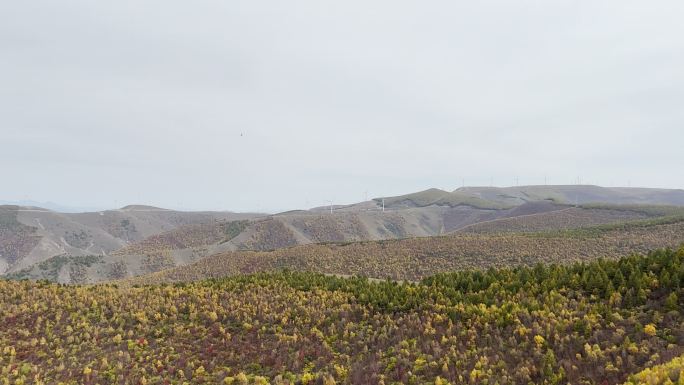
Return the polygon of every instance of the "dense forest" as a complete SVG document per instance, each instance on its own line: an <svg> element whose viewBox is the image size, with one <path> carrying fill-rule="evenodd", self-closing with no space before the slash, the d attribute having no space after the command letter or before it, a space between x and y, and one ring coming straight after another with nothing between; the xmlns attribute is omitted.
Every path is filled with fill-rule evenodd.
<svg viewBox="0 0 684 385"><path fill-rule="evenodd" d="M42 282L0 280L0 384L344 384L563 384L680 383L684 348L684 319L681 314L684 280L684 249L655 251L647 255L564 265L542 264L526 267L465 271L433 275L418 282L375 281L359 277L343 278L311 273L285 271L171 284L118 287L114 285L68 286Z"/></svg>

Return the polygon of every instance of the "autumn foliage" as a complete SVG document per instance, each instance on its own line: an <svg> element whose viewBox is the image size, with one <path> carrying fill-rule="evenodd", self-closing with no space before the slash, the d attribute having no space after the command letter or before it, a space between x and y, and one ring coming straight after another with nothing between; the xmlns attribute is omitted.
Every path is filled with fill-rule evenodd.
<svg viewBox="0 0 684 385"><path fill-rule="evenodd" d="M684 278L684 248L678 251L662 250L642 256L567 265L539 264L529 267L461 271L430 276L419 283L378 282L358 277L346 278L286 271L172 284L119 287L113 285L67 286L44 282L0 281L0 384L478 384L621 384L650 367L664 364L684 353L684 319L681 313Z"/></svg>

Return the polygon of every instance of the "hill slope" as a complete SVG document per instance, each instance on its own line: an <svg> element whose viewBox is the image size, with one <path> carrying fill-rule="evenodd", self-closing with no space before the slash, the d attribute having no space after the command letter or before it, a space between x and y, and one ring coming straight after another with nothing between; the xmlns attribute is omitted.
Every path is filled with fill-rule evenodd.
<svg viewBox="0 0 684 385"><path fill-rule="evenodd" d="M79 279L59 282L94 282L144 274L170 267L186 265L210 255L233 251L265 251L313 243L352 242L434 236L445 233L447 229L456 228L468 231L469 225L474 226L489 218L509 218L503 220L509 227L529 231L537 231L538 228L529 227L533 217L540 216L543 220L537 219L543 229L570 229L589 224L611 224L640 219L650 218L656 214L630 210L571 208L561 206L534 203L506 210L480 210L469 207L440 207L416 208L385 212L346 212L331 214L294 213L279 215L258 220L183 226L177 229L134 243L107 256L99 258L100 263L82 275L83 267L59 265L63 271L61 275L34 269L24 276L34 278L48 276L72 277ZM225 234L227 225L233 230L229 237ZM575 220L568 220L569 214ZM489 222L497 224L497 219Z"/></svg>
<svg viewBox="0 0 684 385"><path fill-rule="evenodd" d="M32 207L3 206L0 211L6 225L0 224L0 274L9 273L30 278L59 277L60 282L92 282L150 273L157 270L191 263L206 256L227 251L246 250L263 251L312 243L365 241L441 235L453 232L530 232L553 229L569 229L594 225L616 223L668 215L677 212L677 208L644 206L645 203L681 203L683 192L678 190L606 188L595 186L524 186L505 188L469 187L450 192L434 189L396 197L388 197L346 206L336 206L332 214L325 208L295 211L263 217L251 214L217 213L185 213L153 207L131 205L118 210L91 213L65 214ZM99 261L85 270L77 257L97 257L86 259ZM581 207L571 207L568 202L585 204ZM600 205L586 206L589 202L604 202ZM56 257L47 264L40 264Z"/></svg>
<svg viewBox="0 0 684 385"><path fill-rule="evenodd" d="M255 214L240 214L225 212L180 212L147 207L131 206L122 209L88 213L60 213L36 207L0 206L0 274L15 272L59 255L83 256L88 255L106 255L129 244L162 232L172 230L182 225L240 219L255 218Z"/></svg>
<svg viewBox="0 0 684 385"><path fill-rule="evenodd" d="M339 275L362 275L374 278L386 278L415 281L436 273L469 269L481 269L531 265L541 262L548 263L568 263L576 261L589 261L601 258L614 258L632 253L646 252L663 246L676 247L684 243L684 218L600 227L577 230L534 233L488 234L456 234L448 236L337 244L315 244L292 247L266 252L244 251L227 252L209 256L191 264L132 279L127 282L136 283L189 281L241 274L287 269Z"/></svg>
<svg viewBox="0 0 684 385"><path fill-rule="evenodd" d="M254 220L222 221L181 226L173 230L152 236L105 255L92 255L87 258L60 255L27 268L15 271L9 276L15 278L47 279L64 283L82 283L103 281L147 274L172 267L187 265L210 255L234 251L265 251L315 243L352 242L434 236L447 233L447 229L454 229L458 232L496 233L501 232L536 232L541 230L572 229L588 225L624 223L678 212L677 208L661 207L653 208L637 206L596 208L570 207L536 201L505 210L485 210L462 206L455 207L435 206L388 211L337 212L332 215L307 212L288 213Z"/></svg>

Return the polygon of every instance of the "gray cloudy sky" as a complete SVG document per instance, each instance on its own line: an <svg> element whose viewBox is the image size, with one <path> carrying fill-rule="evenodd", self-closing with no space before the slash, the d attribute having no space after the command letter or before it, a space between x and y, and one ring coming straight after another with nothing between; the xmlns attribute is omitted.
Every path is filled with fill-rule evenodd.
<svg viewBox="0 0 684 385"><path fill-rule="evenodd" d="M570 184L579 176L593 184L684 188L684 1L336 1L267 1L243 0L145 1L36 0L0 2L0 199L53 201L72 206L111 207L134 203L193 209L276 210L358 201L368 192L370 197L406 193L432 187L451 189L466 185L512 185L517 175L521 184L555 183Z"/></svg>

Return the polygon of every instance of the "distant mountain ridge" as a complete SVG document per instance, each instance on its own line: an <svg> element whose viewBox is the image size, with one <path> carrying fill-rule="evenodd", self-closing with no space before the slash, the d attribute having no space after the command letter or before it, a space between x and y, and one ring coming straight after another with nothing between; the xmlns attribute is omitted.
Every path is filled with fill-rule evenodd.
<svg viewBox="0 0 684 385"><path fill-rule="evenodd" d="M226 212L182 212L154 208L136 209L137 206L126 209L79 213L61 213L37 207L13 206L0 206L0 274L19 270L44 261L52 257L62 255L78 256L95 255L106 255L131 243L185 225L254 218L260 215L246 213L242 214Z"/></svg>
<svg viewBox="0 0 684 385"><path fill-rule="evenodd" d="M434 188L415 193L399 196L380 198L375 198L375 202L380 202L384 199L386 208L401 207L423 207L431 205L465 205L480 208L508 208L521 205L528 202L543 201L549 201L559 204L585 204L592 203L665 205L684 206L684 190L680 189L605 187L590 185L533 185L514 187L462 187L450 192Z"/></svg>
<svg viewBox="0 0 684 385"><path fill-rule="evenodd" d="M221 212L183 212L145 205L129 205L119 209L84 213L60 213L37 207L0 206L0 274L9 273L29 278L43 278L65 282L92 282L145 274L171 267L186 265L213 254L244 250L264 251L315 243L369 241L433 236L459 232L484 233L529 232L551 229L561 230L655 218L683 212L676 206L684 206L684 190L629 188L608 188L597 186L572 185L568 186L465 187L450 192L436 188L399 196L379 198L343 206L323 207L306 210L295 210L273 215Z"/></svg>
<svg viewBox="0 0 684 385"><path fill-rule="evenodd" d="M684 190L677 189L606 187L591 185L570 185L550 186L539 185L535 186L508 187L504 188L480 187L467 187L461 188L455 191L473 194L483 199L488 200L507 202L525 202L537 200L552 200L558 203L575 204L601 203L616 204L642 204L673 205L680 206L684 205Z"/></svg>

